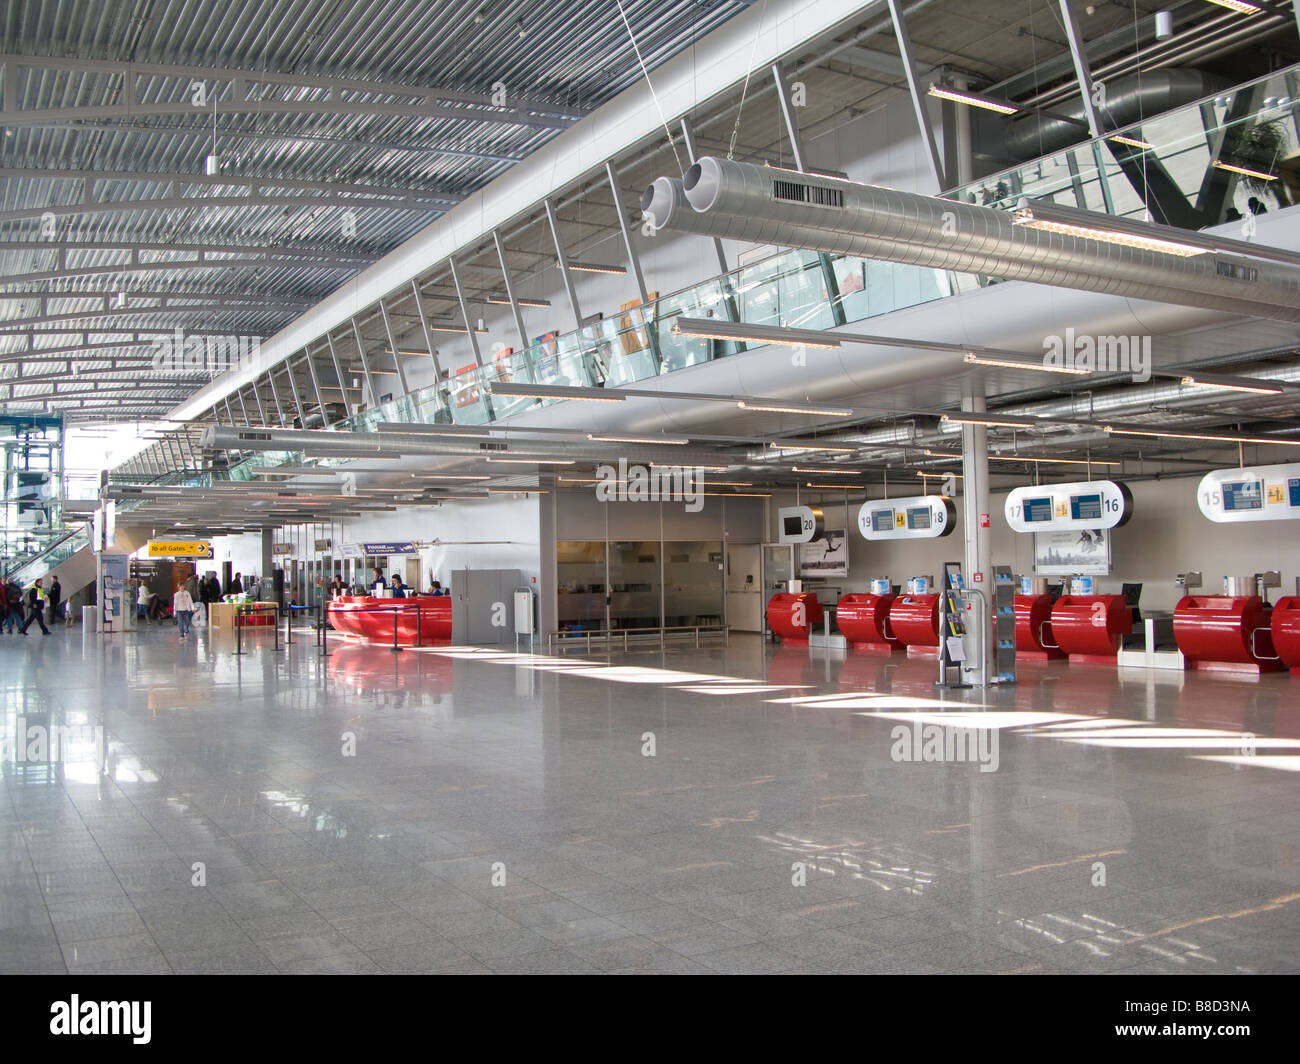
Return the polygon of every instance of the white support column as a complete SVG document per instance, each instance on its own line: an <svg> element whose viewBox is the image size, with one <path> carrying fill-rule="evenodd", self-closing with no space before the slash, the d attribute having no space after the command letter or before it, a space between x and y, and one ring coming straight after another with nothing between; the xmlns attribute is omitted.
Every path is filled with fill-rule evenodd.
<svg viewBox="0 0 1300 1064"><path fill-rule="evenodd" d="M991 526L987 430L986 426L966 424L962 428L963 513L965 546L963 570L967 586L980 592L989 611L978 629L985 634L981 651L984 656L984 674L991 679L995 676L992 652L992 602L993 590ZM986 409L983 382L973 385L961 402L964 413L983 414Z"/></svg>

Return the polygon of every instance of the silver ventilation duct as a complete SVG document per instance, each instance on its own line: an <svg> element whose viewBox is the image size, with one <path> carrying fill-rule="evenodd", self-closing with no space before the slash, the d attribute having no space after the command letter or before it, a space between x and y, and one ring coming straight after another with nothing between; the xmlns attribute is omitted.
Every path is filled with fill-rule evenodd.
<svg viewBox="0 0 1300 1064"><path fill-rule="evenodd" d="M986 275L1300 323L1300 271L1225 254L1204 254L1182 257L1018 226L1007 212L836 179L707 157L692 166L683 182L684 193L695 210L716 222L711 235L759 243L862 256L932 268ZM663 186L652 185L647 212L653 221L674 212L655 195Z"/></svg>
<svg viewBox="0 0 1300 1064"><path fill-rule="evenodd" d="M1104 129L1116 130L1214 94L1233 85L1230 80L1194 69L1160 69L1135 77L1131 76L1107 82L1105 104L1097 110ZM1080 102L1066 102L1054 107L1060 116L1032 113L1022 119L1015 119L1004 132L998 151L1008 158L1020 160L1039 157L1087 140L1086 114Z"/></svg>

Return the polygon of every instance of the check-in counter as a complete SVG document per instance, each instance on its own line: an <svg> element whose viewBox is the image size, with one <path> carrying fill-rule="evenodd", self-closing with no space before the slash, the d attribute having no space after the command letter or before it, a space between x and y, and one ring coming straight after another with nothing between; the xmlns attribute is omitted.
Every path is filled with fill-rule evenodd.
<svg viewBox="0 0 1300 1064"><path fill-rule="evenodd" d="M1051 619L1052 605L1050 594L1015 595L1013 600L1014 622L1014 640L1018 658L1043 661L1064 658L1065 654L1056 643L1052 630Z"/></svg>
<svg viewBox="0 0 1300 1064"><path fill-rule="evenodd" d="M907 649L907 653L912 656L937 656L939 644L939 594L914 595L910 594L897 597L890 607L889 622L895 636Z"/></svg>
<svg viewBox="0 0 1300 1064"><path fill-rule="evenodd" d="M780 592L773 595L767 606L767 618L770 629L787 644L807 644L813 627L822 622L824 616L822 607L815 594L808 592L796 593Z"/></svg>
<svg viewBox="0 0 1300 1064"><path fill-rule="evenodd" d="M1269 671L1282 668L1282 664L1274 650L1271 628L1272 611L1259 596L1223 596L1191 595L1180 600L1174 610L1174 634L1178 647L1189 664L1199 669L1230 671Z"/></svg>
<svg viewBox="0 0 1300 1064"><path fill-rule="evenodd" d="M330 601L327 614L331 627L347 635L358 636L379 644L393 645L395 634L398 646L415 646L450 640L452 633L452 600L450 596L428 596L422 595L398 599L367 596L339 596Z"/></svg>
<svg viewBox="0 0 1300 1064"><path fill-rule="evenodd" d="M837 621L839 629L853 648L876 653L891 653L904 650L903 645L894 633L890 625L890 611L896 598L892 593L879 595L854 593L845 595L840 599L837 610Z"/></svg>
<svg viewBox="0 0 1300 1064"><path fill-rule="evenodd" d="M1300 676L1300 596L1288 596L1280 599L1274 604L1270 625L1273 646L1283 665L1290 668L1292 676Z"/></svg>
<svg viewBox="0 0 1300 1064"><path fill-rule="evenodd" d="M1058 598L1051 611L1052 633L1059 648L1072 662L1095 662L1115 665L1122 637L1132 633L1132 608L1122 595L1065 595Z"/></svg>

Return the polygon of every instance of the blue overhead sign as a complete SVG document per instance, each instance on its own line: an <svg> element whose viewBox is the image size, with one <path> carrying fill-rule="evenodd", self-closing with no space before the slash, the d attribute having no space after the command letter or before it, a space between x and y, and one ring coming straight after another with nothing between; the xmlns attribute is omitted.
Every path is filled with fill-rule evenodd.
<svg viewBox="0 0 1300 1064"><path fill-rule="evenodd" d="M385 542L371 543L362 544L366 556L397 555L411 555L417 553L416 547L413 542Z"/></svg>

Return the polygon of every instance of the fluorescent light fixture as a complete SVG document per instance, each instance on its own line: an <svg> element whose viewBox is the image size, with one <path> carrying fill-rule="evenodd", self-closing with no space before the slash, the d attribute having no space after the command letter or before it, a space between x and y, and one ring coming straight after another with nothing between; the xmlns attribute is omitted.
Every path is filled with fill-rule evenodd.
<svg viewBox="0 0 1300 1064"><path fill-rule="evenodd" d="M1218 161L1213 162L1214 168L1246 176L1268 181L1278 180L1277 175Z"/></svg>
<svg viewBox="0 0 1300 1064"><path fill-rule="evenodd" d="M775 441L768 443L770 447L780 450L815 451L842 453L853 453L859 448L822 444L786 441Z"/></svg>
<svg viewBox="0 0 1300 1064"><path fill-rule="evenodd" d="M1061 464L1087 466L1118 467L1123 463L1115 461L1057 458L1035 456L997 455L990 454L987 460L1024 463L1045 464ZM946 458L959 460L963 458L962 454L955 452L946 452L927 449L923 452L927 457Z"/></svg>
<svg viewBox="0 0 1300 1064"><path fill-rule="evenodd" d="M1187 242L1150 235L1142 230L1161 231L1142 223L1138 223L1103 214L1022 198L1012 216L1012 225L1181 257L1188 257L1208 253L1210 248Z"/></svg>
<svg viewBox="0 0 1300 1064"><path fill-rule="evenodd" d="M1223 443L1292 446L1300 446L1300 440L1291 440L1262 437L1253 437L1223 434L1181 432L1165 430L1146 430L1123 428L1108 425L1103 428L1106 434L1158 438L1193 440Z"/></svg>
<svg viewBox="0 0 1300 1064"><path fill-rule="evenodd" d="M763 344L779 344L826 349L840 348L841 342L831 334L826 334L819 331L718 321L706 319L678 318L671 328L672 335Z"/></svg>
<svg viewBox="0 0 1300 1064"><path fill-rule="evenodd" d="M753 411L764 412L798 414L831 417L849 417L855 414L853 410L786 403L776 400L766 400L751 399L736 401L737 408Z"/></svg>
<svg viewBox="0 0 1300 1064"><path fill-rule="evenodd" d="M945 100L977 107L1005 115L1009 115L1017 113L1019 109L1015 106L947 88L932 83L928 90L928 95Z"/></svg>
<svg viewBox="0 0 1300 1064"><path fill-rule="evenodd" d="M520 306L543 308L551 306L550 300L546 300L519 298L516 298L515 303ZM495 305L510 305L510 300L505 294L493 293L488 295L486 302Z"/></svg>
<svg viewBox="0 0 1300 1064"><path fill-rule="evenodd" d="M486 489L489 494L494 493L517 494L549 494L549 490L534 488L517 487L497 488L490 487Z"/></svg>
<svg viewBox="0 0 1300 1064"><path fill-rule="evenodd" d="M689 468L707 471L722 472L730 468L730 466L716 465L701 465L693 462ZM664 463L660 463L650 462L650 469L681 469L681 466Z"/></svg>
<svg viewBox="0 0 1300 1064"><path fill-rule="evenodd" d="M963 360L969 364L991 367L1017 369L1073 375L1087 375L1093 372L1087 369L1050 365L1041 359L1035 360L1028 358L1022 361L1005 356L987 356L968 351Z"/></svg>
<svg viewBox="0 0 1300 1064"><path fill-rule="evenodd" d="M1253 14L1261 12L1261 8L1244 0L1207 0L1209 2L1241 14Z"/></svg>
<svg viewBox="0 0 1300 1064"><path fill-rule="evenodd" d="M591 441L600 442L638 444L686 445L690 442L688 438L665 437L646 437L611 435L600 435L588 433L586 438Z"/></svg>
<svg viewBox="0 0 1300 1064"><path fill-rule="evenodd" d="M467 334L468 330L462 327L446 325L439 325L428 321L427 326L431 332L439 332L457 334ZM474 331L479 334L485 334L490 331L485 328L476 328ZM421 354L427 354L427 352L421 352Z"/></svg>
<svg viewBox="0 0 1300 1064"><path fill-rule="evenodd" d="M828 475L863 476L862 471L821 468L810 468L793 466L792 471L798 473Z"/></svg>
<svg viewBox="0 0 1300 1064"><path fill-rule="evenodd" d="M924 479L929 478L944 479L951 477L958 479L963 479L963 475L950 472L934 472L918 471L916 475L920 478Z"/></svg>
<svg viewBox="0 0 1300 1064"><path fill-rule="evenodd" d="M1041 423L1036 419L1011 415L987 415L971 413L947 413L942 415L941 422L991 427L1029 428L1038 427Z"/></svg>
<svg viewBox="0 0 1300 1064"><path fill-rule="evenodd" d="M1154 145L1144 141L1122 135L1113 135L1107 138L1112 142L1145 150L1154 150Z"/></svg>
<svg viewBox="0 0 1300 1064"><path fill-rule="evenodd" d="M625 267L613 265L580 262L573 260L567 260L567 266L569 270L577 272L587 272L604 274L625 275L627 271ZM560 266L558 259L555 265Z"/></svg>
<svg viewBox="0 0 1300 1064"><path fill-rule="evenodd" d="M606 402L626 402L626 396L619 394L612 394L601 388L511 383L497 381L489 383L486 387L490 394L508 397L524 397L544 399L571 399Z"/></svg>
<svg viewBox="0 0 1300 1064"><path fill-rule="evenodd" d="M575 460L569 459L527 458L523 457L517 458L509 458L489 457L485 460L489 463L505 464L546 465L572 465L576 464Z"/></svg>
<svg viewBox="0 0 1300 1064"><path fill-rule="evenodd" d="M1244 380L1238 381L1208 378L1204 376L1189 375L1181 377L1181 385L1190 387L1194 386L1220 390L1255 394L1274 395L1283 394L1284 388L1262 382L1254 384Z"/></svg>
<svg viewBox="0 0 1300 1064"><path fill-rule="evenodd" d="M863 486L847 482L835 484L819 484L811 482L806 482L804 486L809 489L840 490L846 491L859 489Z"/></svg>
<svg viewBox="0 0 1300 1064"><path fill-rule="evenodd" d="M469 481L481 481L490 480L492 477L485 475L464 475L442 474L423 474L411 473L410 477L421 480L446 480Z"/></svg>

